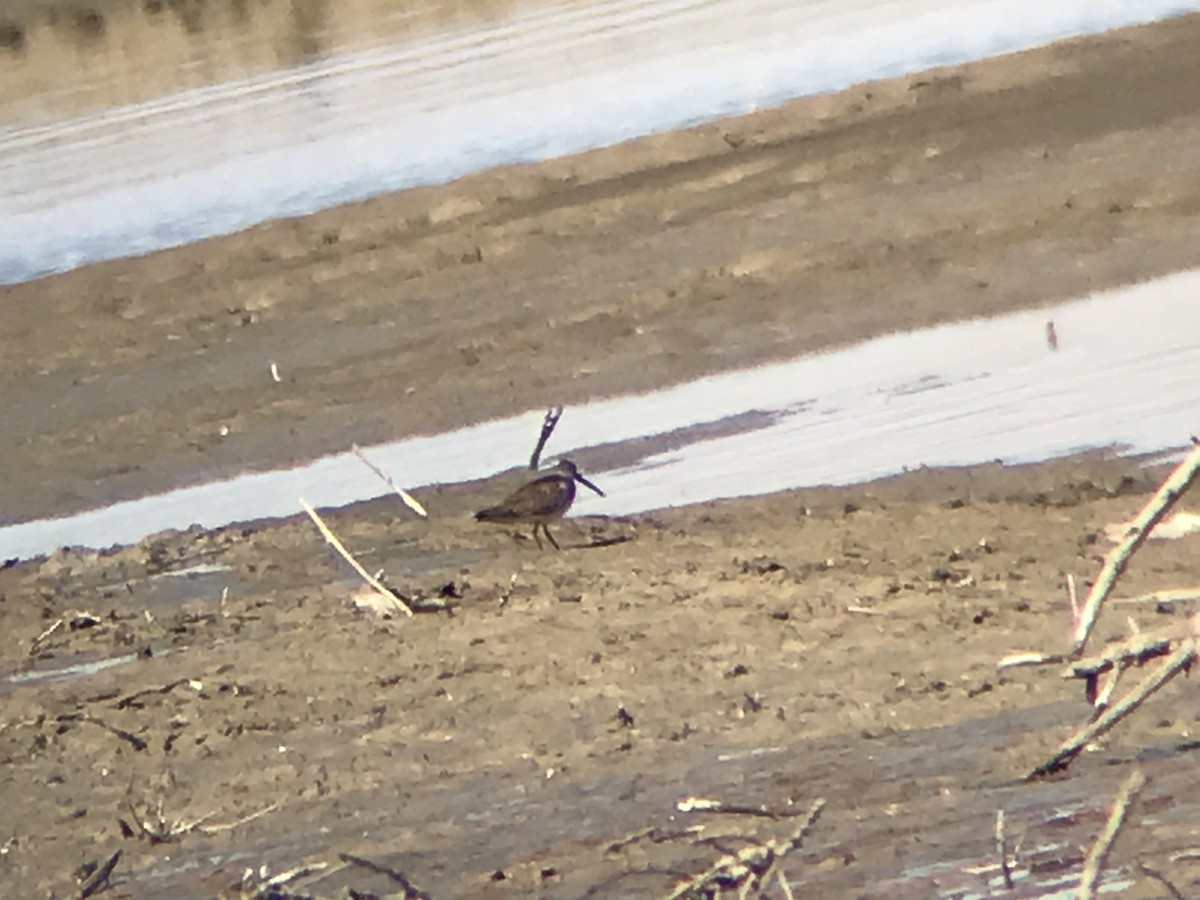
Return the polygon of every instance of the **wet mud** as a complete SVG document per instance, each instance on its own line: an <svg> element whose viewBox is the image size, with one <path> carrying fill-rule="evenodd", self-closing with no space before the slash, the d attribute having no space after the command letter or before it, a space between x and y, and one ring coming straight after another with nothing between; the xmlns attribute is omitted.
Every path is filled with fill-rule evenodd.
<svg viewBox="0 0 1200 900"><path fill-rule="evenodd" d="M1171 896L1139 864L1166 876L1186 896L1200 890L1194 780L1198 701L1189 684L1173 685L1061 776L1030 784L1020 779L1089 715L1081 685L1052 670L996 672L996 660L1015 649L1062 650L1070 624L1065 575L1087 584L1107 547L1102 530L1138 509L1160 473L1095 455L1020 469L997 466L912 473L861 487L798 491L615 519L571 518L554 529L564 550L538 550L527 534L475 522L468 511L504 495L502 482L421 492L432 519L420 522L393 497L327 513L328 523L363 563L430 612L384 617L358 610L359 581L305 518L164 535L105 553L66 551L0 571L0 606L8 639L0 652L0 790L6 801L5 884L20 896L69 895L79 867L120 855L114 874L117 896L235 896L297 866L326 866L287 885L298 897L397 892L395 877L362 866L362 859L394 871L431 896L661 897L732 847L787 834L818 798L827 804L804 844L779 867L793 888L826 896L998 896L1001 876L992 833L996 810L1005 809L1017 896L1046 896L1074 882L1121 779L1138 763L1151 779L1109 865L1123 896ZM1196 582L1196 536L1147 544L1128 574L1122 596ZM1125 611L1149 628L1189 610L1146 607L1112 613L1099 639L1125 633ZM677 804L689 796L777 814L681 812Z"/></svg>

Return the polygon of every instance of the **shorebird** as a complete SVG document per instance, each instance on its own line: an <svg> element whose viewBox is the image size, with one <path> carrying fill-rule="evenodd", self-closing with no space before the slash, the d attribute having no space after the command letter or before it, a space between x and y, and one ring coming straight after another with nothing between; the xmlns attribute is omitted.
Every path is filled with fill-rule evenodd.
<svg viewBox="0 0 1200 900"><path fill-rule="evenodd" d="M556 549L561 549L547 527L548 522L560 519L571 508L576 495L576 482L581 483L601 496L605 496L603 491L584 477L573 462L567 459L560 459L552 472L526 484L514 492L498 505L478 511L475 515L476 520L500 523L534 523L533 536L541 548L539 529Z"/></svg>

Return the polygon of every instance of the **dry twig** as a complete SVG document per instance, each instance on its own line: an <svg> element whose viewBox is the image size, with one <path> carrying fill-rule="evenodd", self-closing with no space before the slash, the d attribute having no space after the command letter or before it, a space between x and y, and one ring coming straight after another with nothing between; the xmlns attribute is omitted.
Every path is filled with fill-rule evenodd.
<svg viewBox="0 0 1200 900"><path fill-rule="evenodd" d="M156 809L152 811L157 823L152 827L138 811L131 797L126 797L126 805L130 817L137 828L137 833L127 826L124 820L119 820L123 830L127 831L129 836L145 837L153 844L165 843L171 841L177 834L176 825L165 818L163 814L163 800L159 798ZM147 806L147 814L151 812Z"/></svg>
<svg viewBox="0 0 1200 900"><path fill-rule="evenodd" d="M1095 683L1089 683L1087 692L1088 698L1097 714L1110 706L1118 683L1121 677L1127 669L1126 664L1122 662L1100 675Z"/></svg>
<svg viewBox="0 0 1200 900"><path fill-rule="evenodd" d="M685 897L700 897L715 888L719 890L730 887L739 887L741 896L747 896L750 891L759 890L773 874L778 874L777 865L785 856L801 847L809 832L819 817L826 803L825 799L817 799L810 807L806 815L787 839L772 838L762 842L754 842L741 850L728 852L703 872L680 883L666 896L665 900L678 900ZM702 804L695 809L712 811Z"/></svg>
<svg viewBox="0 0 1200 900"><path fill-rule="evenodd" d="M99 867L79 891L79 900L88 900L89 896L107 887L109 878L113 876L113 871L121 857L121 851L117 851L108 858L108 862Z"/></svg>
<svg viewBox="0 0 1200 900"><path fill-rule="evenodd" d="M1119 679L1129 668L1142 666L1152 659L1170 654L1185 641L1200 637L1200 612L1181 628L1177 622L1166 628L1144 633L1139 631L1135 623L1130 622L1132 634L1126 640L1109 645L1101 653L1076 662L1062 674L1067 678L1081 678L1086 679L1088 699L1098 710L1108 706Z"/></svg>
<svg viewBox="0 0 1200 900"><path fill-rule="evenodd" d="M861 614L871 616L884 616L888 614L883 611L868 607L857 605L849 605L845 608L848 613Z"/></svg>
<svg viewBox="0 0 1200 900"><path fill-rule="evenodd" d="M1139 863L1138 867L1139 871L1161 884L1164 888L1174 900L1187 900L1181 891L1161 872L1144 863Z"/></svg>
<svg viewBox="0 0 1200 900"><path fill-rule="evenodd" d="M999 857L1001 871L1005 888L1012 891L1014 887L1011 868L1009 862L1007 840L1005 828L1005 811L1001 809L997 811L995 823L995 834L996 850Z"/></svg>
<svg viewBox="0 0 1200 900"><path fill-rule="evenodd" d="M64 623L64 617L60 617L33 640L30 647L29 654L31 656L35 655L44 641L57 631Z"/></svg>
<svg viewBox="0 0 1200 900"><path fill-rule="evenodd" d="M171 692L177 687L192 684L194 680L186 678L180 678L159 687L140 690L124 696L115 705L115 709L122 710L132 706L141 707L140 701L144 698L154 694L165 695Z"/></svg>
<svg viewBox="0 0 1200 900"><path fill-rule="evenodd" d="M381 596L390 601L394 608L398 609L410 617L414 615L412 608L398 595L384 586L378 579L368 573L357 560L349 552L307 501L300 497L299 503L318 528L326 540L354 569L364 581L368 585Z"/></svg>
<svg viewBox="0 0 1200 900"><path fill-rule="evenodd" d="M1087 697L1097 711L1093 721L1060 746L1057 753L1026 776L1031 779L1065 768L1089 743L1136 709L1148 696L1195 662L1200 638L1200 613L1192 617L1186 632L1177 625L1143 634L1136 622L1130 620L1130 636L1085 659L1081 658L1103 603L1108 598L1132 556L1200 473L1200 442L1162 484L1131 523L1117 545L1107 554L1100 572L1081 608L1076 605L1073 577L1067 576L1067 588L1073 616L1072 647L1068 656L1030 652L1013 653L998 662L1000 668L1073 661L1063 677L1085 678ZM1121 701L1109 707L1122 674L1131 668L1169 654L1169 658ZM1168 598L1174 602L1200 598L1198 588L1146 595L1138 601L1147 602Z"/></svg>
<svg viewBox="0 0 1200 900"><path fill-rule="evenodd" d="M1049 654L1036 651L1020 651L1004 657L997 662L997 669L1002 670L1008 668L1038 666L1061 663L1067 660L1063 654Z"/></svg>
<svg viewBox="0 0 1200 900"><path fill-rule="evenodd" d="M190 821L181 819L176 821L168 820L163 813L164 803L160 797L155 807L146 806L147 817L152 817L154 822L150 823L139 813L131 797L127 797L126 804L129 815L136 827L136 831L121 819L120 822L127 835L147 838L153 844L167 843L192 832L210 835L232 830L270 813L279 808L280 802L275 802L263 808L230 822L208 825L203 824L216 813L211 812Z"/></svg>
<svg viewBox="0 0 1200 900"><path fill-rule="evenodd" d="M1106 732L1131 713L1148 697L1181 672L1189 668L1196 661L1197 649L1195 639L1188 639L1145 679L1119 702L1115 704L1061 745L1050 758L1038 766L1025 777L1027 781L1062 770L1093 740Z"/></svg>
<svg viewBox="0 0 1200 900"><path fill-rule="evenodd" d="M279 809L280 803L276 801L268 806L230 822L211 825L201 825L203 821L211 816L211 814L196 821L180 831L197 830L204 834L209 835L232 830Z"/></svg>
<svg viewBox="0 0 1200 900"><path fill-rule="evenodd" d="M144 740L126 730L113 726L98 718L90 715L79 713L65 713L57 716L55 720L59 722L70 722L74 721L91 723L108 731L119 738L127 742L137 751L144 751L148 745Z"/></svg>
<svg viewBox="0 0 1200 900"><path fill-rule="evenodd" d="M540 464L541 455L563 412L563 406L549 408L545 416L539 437L530 459L530 469L536 471Z"/></svg>
<svg viewBox="0 0 1200 900"><path fill-rule="evenodd" d="M1127 816L1131 803L1146 783L1145 775L1139 770L1134 770L1123 784L1113 804L1111 812L1103 830L1093 846L1086 860L1081 878L1078 896L1079 900L1092 900L1095 894L1098 881L1114 842Z"/></svg>
<svg viewBox="0 0 1200 900"><path fill-rule="evenodd" d="M1138 606L1161 605L1190 602L1200 600L1200 587L1185 588L1157 591L1131 598L1121 598L1111 601L1116 605L1134 605Z"/></svg>
<svg viewBox="0 0 1200 900"><path fill-rule="evenodd" d="M1157 657L1167 655L1180 640L1188 636L1185 630L1175 624L1168 628L1149 632L1137 633L1124 640L1110 644L1098 653L1072 662L1063 673L1063 678L1090 678L1121 665L1141 665ZM1200 627L1199 618L1192 620Z"/></svg>
<svg viewBox="0 0 1200 900"><path fill-rule="evenodd" d="M1117 580L1123 572L1131 556L1145 540L1158 522L1162 520L1200 473L1200 445L1197 445L1164 482L1131 524L1125 535L1106 557L1100 573L1088 594L1073 633L1072 657L1080 655L1090 635L1102 604L1111 592Z"/></svg>
<svg viewBox="0 0 1200 900"><path fill-rule="evenodd" d="M751 806L727 803L723 801L707 798L691 796L686 796L676 801L676 809L680 812L700 812L761 817L775 819L794 818L802 814L800 810L776 811L764 806Z"/></svg>
<svg viewBox="0 0 1200 900"><path fill-rule="evenodd" d="M357 444L352 444L352 451L358 458L394 491L408 508L422 518L428 518L428 514L424 507L410 494L398 486L391 477L375 464L368 459Z"/></svg>
<svg viewBox="0 0 1200 900"><path fill-rule="evenodd" d="M630 833L608 845L606 853L616 853L644 840L657 844L693 836L703 831L703 826L691 826L683 829L673 830L667 830L654 825L635 832Z"/></svg>
<svg viewBox="0 0 1200 900"><path fill-rule="evenodd" d="M328 867L328 863L321 862L310 864L302 864L272 877L268 877L269 871L265 865L261 866L257 873L252 869L245 869L240 886L243 893L250 893L257 898L265 898L279 895L274 889L278 888L287 883L324 871Z"/></svg>
<svg viewBox="0 0 1200 900"><path fill-rule="evenodd" d="M402 897L402 900L431 900L431 895L415 886L404 873L364 858L347 853L340 853L339 858L345 863L363 868L375 873L383 875L401 888L402 894L397 896Z"/></svg>
<svg viewBox="0 0 1200 900"><path fill-rule="evenodd" d="M81 900L85 900L106 887L113 872L122 854L122 850L117 850L87 881L82 887L80 893Z"/></svg>

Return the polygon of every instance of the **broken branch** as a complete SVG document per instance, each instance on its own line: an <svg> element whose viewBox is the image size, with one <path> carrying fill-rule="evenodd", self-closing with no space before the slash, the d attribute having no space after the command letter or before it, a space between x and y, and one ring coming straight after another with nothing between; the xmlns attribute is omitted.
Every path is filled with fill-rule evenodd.
<svg viewBox="0 0 1200 900"><path fill-rule="evenodd" d="M1100 573L1085 600L1073 633L1072 657L1081 654L1093 628L1102 603L1110 594L1132 555L1190 486L1200 472L1200 445L1197 445L1163 483L1134 520L1120 541L1106 556Z"/></svg>
<svg viewBox="0 0 1200 900"><path fill-rule="evenodd" d="M545 446L553 432L563 412L563 406L549 408L545 416L539 437L530 459L530 469L535 471L539 468L541 455Z"/></svg>
<svg viewBox="0 0 1200 900"><path fill-rule="evenodd" d="M1107 710L1061 745L1051 758L1039 765L1026 776L1026 780L1032 780L1062 770L1093 740L1106 732L1131 713L1148 697L1195 662L1197 655L1196 641L1188 639L1181 646L1122 700Z"/></svg>
<svg viewBox="0 0 1200 900"><path fill-rule="evenodd" d="M1112 847L1128 814L1129 807L1146 782L1144 774L1138 769L1131 773L1122 786L1113 804L1111 812L1103 830L1093 846L1084 865L1078 896L1080 900L1092 900L1095 894L1098 881Z"/></svg>
<svg viewBox="0 0 1200 900"><path fill-rule="evenodd" d="M35 655L44 641L52 635L64 623L64 617L60 617L33 640L30 647L29 654L31 656Z"/></svg>
<svg viewBox="0 0 1200 900"><path fill-rule="evenodd" d="M88 880L82 887L80 893L81 900L85 900L106 886L122 854L122 850L117 850Z"/></svg>
<svg viewBox="0 0 1200 900"><path fill-rule="evenodd" d="M711 888L739 886L745 891L760 888L776 870L776 866L783 857L801 847L809 832L819 817L826 803L825 799L817 799L809 808L803 819L786 840L772 838L762 842L756 842L736 852L728 852L702 873L689 878L679 884L666 896L665 900L679 900L684 897L708 896ZM694 808L698 811L713 811L702 803Z"/></svg>
<svg viewBox="0 0 1200 900"><path fill-rule="evenodd" d="M416 887L404 873L365 858L342 852L338 857L345 863L363 868L386 877L401 888L403 900L431 900L430 894Z"/></svg>
<svg viewBox="0 0 1200 900"><path fill-rule="evenodd" d="M422 518L428 518L428 514L424 507L410 494L398 486L391 477L375 464L367 458L357 444L352 444L352 451L358 458L395 492L407 507Z"/></svg>
<svg viewBox="0 0 1200 900"><path fill-rule="evenodd" d="M1022 651L1005 656L997 662L997 669L1002 670L1008 668L1024 667L1060 663L1066 660L1062 654L1048 654L1035 651Z"/></svg>
<svg viewBox="0 0 1200 900"><path fill-rule="evenodd" d="M1003 809L999 809L996 814L995 827L995 843L1000 862L1000 866L1004 884L1007 890L1013 890L1014 885L1008 857L1008 850L1005 826L1005 814Z"/></svg>
<svg viewBox="0 0 1200 900"><path fill-rule="evenodd" d="M312 520L327 541L375 592L389 600L392 605L410 617L414 615L413 611L409 605L398 595L384 586L378 579L368 573L357 560L349 552L307 501L299 497L299 503Z"/></svg>
<svg viewBox="0 0 1200 900"><path fill-rule="evenodd" d="M1168 605L1176 603L1182 603L1200 600L1200 587L1156 591L1132 598L1121 598L1111 601L1117 605L1136 605L1140 606L1155 605Z"/></svg>
<svg viewBox="0 0 1200 900"><path fill-rule="evenodd" d="M130 744L136 751L144 751L148 745L144 740L125 730L112 726L100 719L89 715L77 713L65 713L57 716L55 721L62 722L74 721L91 723L104 729Z"/></svg>

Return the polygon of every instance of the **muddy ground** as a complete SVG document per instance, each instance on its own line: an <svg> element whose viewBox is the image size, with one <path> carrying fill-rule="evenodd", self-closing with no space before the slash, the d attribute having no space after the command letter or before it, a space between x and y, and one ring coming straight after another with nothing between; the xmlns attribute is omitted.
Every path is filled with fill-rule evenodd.
<svg viewBox="0 0 1200 900"><path fill-rule="evenodd" d="M998 883L992 819L1003 807L1017 854L1017 896L1041 896L1057 881L1076 877L1112 793L1138 758L1152 779L1112 860L1132 897L1171 896L1138 862L1164 875L1187 897L1200 890L1200 861L1172 857L1199 845L1193 772L1200 699L1190 685L1173 686L1065 775L1032 785L1018 780L1088 715L1082 687L1051 669L998 675L994 663L1010 650L1063 650L1069 626L1065 574L1087 582L1107 546L1100 531L1139 507L1154 475L1132 465L1089 457L1018 470L999 466L912 474L857 488L798 491L611 520L574 519L559 526L560 554L473 521L467 511L495 495L487 484L422 492L433 521L414 521L390 498L331 513L329 523L370 569L385 569L393 586L451 609L385 619L352 608L358 582L305 520L163 536L103 555L69 551L0 572L6 669L37 673L125 654L126 662L95 674L5 685L0 740L5 894L71 896L77 867L121 852L113 896L236 896L246 873L325 863L330 868L288 886L300 896L343 897L348 889L396 894L399 885L339 857L346 853L395 869L431 896L664 897L686 874L702 872L736 837L787 834L796 820L677 812L673 804L689 795L796 814L822 797L828 804L808 843L780 868L803 896L986 896ZM1130 573L1122 595L1196 582L1199 537L1148 544ZM1112 612L1099 637L1125 633L1125 613L1154 628L1179 614L1147 604Z"/></svg>
<svg viewBox="0 0 1200 900"><path fill-rule="evenodd" d="M1089 713L1081 687L1050 670L997 674L995 660L1017 648L1063 649L1069 621L1064 578L1095 576L1106 524L1129 518L1162 474L1128 462L1088 456L1032 467L919 472L861 487L810 490L560 526L561 554L474 522L468 512L497 498L498 483L419 490L432 521L417 522L391 498L330 514L345 543L400 589L451 608L383 619L352 608L358 582L304 518L164 536L102 554L71 550L0 569L0 895L77 896L83 866L118 857L107 896L233 896L299 864L327 865L286 885L303 896L404 895L399 879L342 859L342 853L390 868L432 896L660 897L745 838L790 833L797 819L676 811L688 794L793 813L827 801L805 844L779 866L799 896L972 897L999 891L994 812L1006 809L1020 897L1076 877L1113 793L1137 759L1151 779L1110 862L1123 896L1164 897L1200 895L1194 749L1200 700L1188 683L1173 686L1064 775L1032 785L1018 779ZM0 509L8 520L62 512L179 483L549 405L655 386L913 326L1036 304L1199 264L1200 17L1192 17L989 62L905 78L565 160L492 172L195 245L7 288L0 344ZM1200 537L1147 545L1121 594L1197 583ZM1151 628L1184 612L1140 606L1112 612L1099 637L1126 633L1126 611ZM67 665L123 660L85 675L51 675Z"/></svg>

